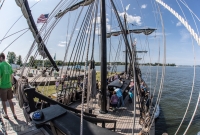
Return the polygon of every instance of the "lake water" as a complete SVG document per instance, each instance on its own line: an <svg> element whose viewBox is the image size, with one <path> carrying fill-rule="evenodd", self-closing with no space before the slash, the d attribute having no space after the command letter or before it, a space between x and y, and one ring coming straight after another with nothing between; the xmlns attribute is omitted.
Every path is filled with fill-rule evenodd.
<svg viewBox="0 0 200 135"><path fill-rule="evenodd" d="M176 131L182 119L188 103L190 94L192 87L193 78L194 72L194 68L192 67L166 67L166 71L165 75L164 86L161 100L160 105L160 109L161 109L159 118L156 121L156 135L162 135L162 133L166 132L170 135L174 134ZM141 66L142 76L145 81L152 92L155 87L156 93L159 91L161 76L162 71L162 67L153 67ZM196 67L196 69L194 91L190 107L185 119L183 123L183 125L178 133L178 135L182 135L190 121L193 112L195 107L200 89L200 67ZM187 135L197 135L197 134L200 130L200 106L199 104L198 110L190 127L187 133ZM124 66L117 66L118 72L124 71ZM157 87L156 84L156 75L158 71ZM100 68L98 65L95 69L99 72Z"/></svg>

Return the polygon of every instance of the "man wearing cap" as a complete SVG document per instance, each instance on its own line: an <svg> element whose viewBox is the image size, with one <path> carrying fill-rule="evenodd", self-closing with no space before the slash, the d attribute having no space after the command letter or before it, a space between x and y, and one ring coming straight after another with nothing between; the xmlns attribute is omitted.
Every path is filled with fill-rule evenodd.
<svg viewBox="0 0 200 135"><path fill-rule="evenodd" d="M12 85L11 81L12 79L12 75L13 71L11 66L10 65L10 64L5 61L5 57L4 53L1 53L0 56L0 63L1 61L0 66L0 99L1 97L4 113L3 117L7 119L8 119L6 103L4 103L8 100L11 110L15 119L17 119L17 117L15 113L14 106L12 100L13 96L12 89Z"/></svg>
<svg viewBox="0 0 200 135"><path fill-rule="evenodd" d="M122 93L120 88L116 88L114 87L116 93L118 98L118 107L119 109L121 103L121 107L122 105L124 108L124 103Z"/></svg>

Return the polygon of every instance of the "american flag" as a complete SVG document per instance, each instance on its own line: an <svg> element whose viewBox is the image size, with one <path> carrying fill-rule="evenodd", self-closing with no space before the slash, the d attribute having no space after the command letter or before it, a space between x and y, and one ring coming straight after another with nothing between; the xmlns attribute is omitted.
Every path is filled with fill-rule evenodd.
<svg viewBox="0 0 200 135"><path fill-rule="evenodd" d="M50 14L41 14L37 21L37 23L46 23L46 22L48 18L48 15Z"/></svg>

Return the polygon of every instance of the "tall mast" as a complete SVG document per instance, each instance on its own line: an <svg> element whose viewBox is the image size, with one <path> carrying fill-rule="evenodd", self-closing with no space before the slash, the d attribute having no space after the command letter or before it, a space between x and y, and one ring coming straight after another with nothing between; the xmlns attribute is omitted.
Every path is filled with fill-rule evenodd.
<svg viewBox="0 0 200 135"><path fill-rule="evenodd" d="M128 52L127 45L125 45L125 72L127 75L127 71L128 57ZM124 14L124 18L125 28L125 35L127 39L127 29L126 18L126 14Z"/></svg>
<svg viewBox="0 0 200 135"><path fill-rule="evenodd" d="M107 106L106 95L107 78L107 46L106 39L107 41L106 34L106 11L105 0L101 0L101 12L100 10L101 14L101 96L102 94L101 106L100 113L107 113L106 104Z"/></svg>

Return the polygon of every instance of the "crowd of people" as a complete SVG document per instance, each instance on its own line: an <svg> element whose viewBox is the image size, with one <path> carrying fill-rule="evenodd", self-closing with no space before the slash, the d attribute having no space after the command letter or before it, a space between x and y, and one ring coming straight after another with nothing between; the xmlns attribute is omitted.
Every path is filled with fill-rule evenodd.
<svg viewBox="0 0 200 135"><path fill-rule="evenodd" d="M107 89L107 101L108 105L107 109L109 109L110 105L111 105L113 111L116 111L116 108L125 107L123 96L122 90L120 88L114 87L112 93ZM107 84L108 84L116 80L119 80L122 84L124 79L128 79L128 74L124 73L124 75L119 76L121 75L115 74L115 75L108 78L107 79ZM127 89L128 89L127 94L128 92L128 102L131 103L132 103L133 98L134 94L134 81L135 80L131 79L130 83ZM83 88L83 78L78 77L77 80L77 85L80 89L81 91ZM55 84L56 90L57 90L60 83L63 84L64 80L66 80L67 76L66 74L61 80L61 82L60 81L56 81ZM98 80L96 80L96 86L97 92L100 92L101 84L102 83ZM146 88L143 83L141 83L141 87L142 89L146 89ZM101 100L100 98L99 100ZM87 82L86 83L87 85ZM87 87L86 88L87 90Z"/></svg>
<svg viewBox="0 0 200 135"><path fill-rule="evenodd" d="M113 92L111 89L111 91L107 89L107 109L109 109L109 105L111 105L113 111L115 112L116 110L117 109L121 107L125 107L123 95L121 88L114 87L113 90ZM107 84L108 84L116 80L119 80L119 82L123 83L124 78L125 79L129 79L129 78L128 74L124 73L124 75L119 76L121 75L115 74L115 75L108 78L107 79ZM132 103L133 96L134 84L133 80L132 78L129 86L127 89L128 89L128 93L129 99L128 98L129 103ZM97 86L98 90L100 88L98 83L99 83L97 80ZM112 91L112 93L110 92Z"/></svg>

